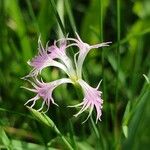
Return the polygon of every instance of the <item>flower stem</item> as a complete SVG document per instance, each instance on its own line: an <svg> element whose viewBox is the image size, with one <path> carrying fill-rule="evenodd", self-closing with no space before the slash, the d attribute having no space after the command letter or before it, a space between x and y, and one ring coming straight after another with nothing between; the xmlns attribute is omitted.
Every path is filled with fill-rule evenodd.
<svg viewBox="0 0 150 150"><path fill-rule="evenodd" d="M100 39L102 43L103 41L103 5L102 0L100 0ZM103 84L102 83L103 89L103 94L104 100L106 98L105 95L106 94L105 89L105 81L104 68L104 52L102 47L101 58L102 66L102 70Z"/></svg>
<svg viewBox="0 0 150 150"><path fill-rule="evenodd" d="M119 82L118 84L119 80L119 76L120 62L120 0L117 0L117 47L116 51L117 61L117 73L116 88L116 98L115 98L117 102L118 96L118 88Z"/></svg>
<svg viewBox="0 0 150 150"><path fill-rule="evenodd" d="M117 11L116 9L117 13L117 46L116 50L117 64L117 70L116 75L117 73L116 78L116 84L115 99L115 110L114 114L115 112L114 128L115 140L115 144L116 144L119 138L118 122L117 111L118 94L119 78L120 61L120 0L117 0Z"/></svg>
<svg viewBox="0 0 150 150"><path fill-rule="evenodd" d="M54 125L54 129L57 134L58 135L59 135L68 148L70 150L75 150L73 148L67 140L61 133L57 127L55 126Z"/></svg>

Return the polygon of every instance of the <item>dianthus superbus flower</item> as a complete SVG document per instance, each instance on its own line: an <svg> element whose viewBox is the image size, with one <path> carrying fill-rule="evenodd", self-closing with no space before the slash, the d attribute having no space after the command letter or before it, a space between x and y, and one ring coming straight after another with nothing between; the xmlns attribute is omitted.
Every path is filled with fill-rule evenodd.
<svg viewBox="0 0 150 150"><path fill-rule="evenodd" d="M27 104L32 102L32 105L30 107L32 108L35 104L38 99L42 98L43 100L43 102L41 108L38 109L38 111L41 111L43 109L44 105L45 104L46 104L48 109L47 108L47 112L51 103L57 105L54 101L53 97L52 96L53 90L60 85L66 83L72 83L72 81L70 79L66 78L59 79L48 83L46 83L42 81L40 81L36 78L35 77L35 82L30 81L30 82L34 88L33 89L27 88L26 89L35 93L36 93L36 96L28 100L25 104L26 106Z"/></svg>
<svg viewBox="0 0 150 150"><path fill-rule="evenodd" d="M99 83L98 86L95 88L94 88L87 84L84 80L80 79L79 78L78 82L82 88L84 96L83 101L80 103L74 106L70 106L73 107L77 107L82 106L81 110L76 114L73 116L77 116L76 117L89 108L90 109L89 114L87 118L84 122L89 118L94 108L96 109L97 114L96 123L99 119L100 120L102 119L100 118L102 113L102 110L101 112L103 101L101 97L102 92L98 90L98 89L100 85Z"/></svg>
<svg viewBox="0 0 150 150"><path fill-rule="evenodd" d="M107 42L94 45L90 45L86 43L83 42L77 33L76 32L77 39L72 38L68 38L68 40L76 42L70 45L75 46L77 46L79 49L78 55L78 59L76 61L75 59L77 73L78 77L80 77L81 79L82 73L82 69L83 63L87 55L91 49L99 48L101 47L110 46L108 45L112 42Z"/></svg>
<svg viewBox="0 0 150 150"><path fill-rule="evenodd" d="M96 88L91 87L89 84L82 79L82 69L83 63L87 55L91 49L98 48L106 46L109 46L109 42L102 43L94 45L90 45L82 41L77 33L76 32L77 39L75 38L69 38L67 37L54 42L54 44L50 46L46 45L46 48L43 47L40 39L39 37L38 44L38 55L36 56L30 61L27 63L33 68L29 74L24 78L28 80L29 80L31 84L32 84L33 88L25 88L35 93L36 95L25 103L25 105L30 104L30 108L34 106L37 100L41 99L43 100L42 105L38 110L39 111L43 110L45 104L46 106L47 104L47 112L51 104L53 104L57 105L54 101L52 94L55 88L60 85L66 83L71 83L75 85L77 84L81 86L83 93L84 97L82 102L76 105L70 107L81 107L81 108L78 113L73 116L77 117L82 113L87 110L89 110L89 114L86 120L85 121L87 120L92 113L95 108L96 112L96 121L101 120L102 108L103 101L101 97L102 92L98 90L100 84L100 82ZM49 82L50 83L42 82L44 81L38 79L38 77L43 69L51 66L56 67L62 70L67 74L68 78L63 78ZM75 55L74 53L74 59L73 62L67 54L67 49L73 46L77 46L79 50ZM30 77L34 80L32 81L26 78Z"/></svg>
<svg viewBox="0 0 150 150"><path fill-rule="evenodd" d="M33 67L33 68L30 73L27 77L33 76L37 76L43 69L49 66L52 66L57 67L61 69L67 73L68 74L66 66L59 62L52 59L51 54L48 53L48 49L47 45L45 49L44 49L41 42L40 38L39 37L38 44L38 55L34 57L31 61L28 61L28 64Z"/></svg>

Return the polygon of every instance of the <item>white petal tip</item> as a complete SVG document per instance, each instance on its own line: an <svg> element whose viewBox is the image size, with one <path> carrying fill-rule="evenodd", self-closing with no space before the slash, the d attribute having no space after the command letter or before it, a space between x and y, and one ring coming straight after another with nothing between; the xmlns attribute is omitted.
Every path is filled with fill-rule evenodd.
<svg viewBox="0 0 150 150"><path fill-rule="evenodd" d="M79 116L75 114L75 115L72 116L77 117Z"/></svg>
<svg viewBox="0 0 150 150"><path fill-rule="evenodd" d="M75 107L70 105L68 106L66 107Z"/></svg>
<svg viewBox="0 0 150 150"><path fill-rule="evenodd" d="M25 80L26 79L26 75L25 77L21 77L20 79Z"/></svg>
<svg viewBox="0 0 150 150"><path fill-rule="evenodd" d="M52 103L55 105L58 107L60 106L56 103Z"/></svg>
<svg viewBox="0 0 150 150"><path fill-rule="evenodd" d="M31 60L28 60L27 63L29 65L31 65Z"/></svg>
<svg viewBox="0 0 150 150"><path fill-rule="evenodd" d="M27 107L30 107L26 105L28 104L27 103L29 102L27 102L23 105Z"/></svg>

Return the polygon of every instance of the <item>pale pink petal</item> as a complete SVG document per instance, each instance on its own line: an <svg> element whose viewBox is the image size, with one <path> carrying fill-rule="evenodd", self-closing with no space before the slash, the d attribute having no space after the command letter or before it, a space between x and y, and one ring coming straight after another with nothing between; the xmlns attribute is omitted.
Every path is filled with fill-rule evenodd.
<svg viewBox="0 0 150 150"><path fill-rule="evenodd" d="M51 57L51 54L48 53L47 48L44 49L42 45L40 38L38 41L38 55L34 57L31 61L28 61L28 64L33 67L33 68L27 77L31 77L36 76L45 68L49 66L52 66L57 67L61 69L67 73L69 75L68 71L67 70L66 66L61 63L56 61L57 60L53 60Z"/></svg>
<svg viewBox="0 0 150 150"><path fill-rule="evenodd" d="M82 75L82 69L83 63L87 55L91 49L98 48L102 47L109 46L109 44L112 42L107 42L94 45L90 45L82 41L77 32L76 33L77 39L72 38L68 38L66 39L74 42L76 42L69 45L68 46L68 47L73 46L77 46L79 49L79 53L78 57L76 61L77 63L76 62L77 66L76 64L77 74L80 79Z"/></svg>
<svg viewBox="0 0 150 150"><path fill-rule="evenodd" d="M70 77L72 76L76 76L75 70L74 70L71 59L68 57L66 53L67 43L66 39L61 39L63 40L59 40L59 45L58 47L56 44L58 41L56 41L55 40L54 45L50 46L48 49L49 55L51 59L58 59L64 64L67 69L67 73L68 72Z"/></svg>
<svg viewBox="0 0 150 150"><path fill-rule="evenodd" d="M56 105L57 105L54 101L53 96L52 98L52 94L55 88L62 84L67 83L72 83L72 81L70 79L66 78L59 79L48 83L45 83L42 81L43 82L39 81L36 77L35 82L36 86L33 87L36 88L32 90L30 89L28 90L32 91L37 94L34 98L32 98L25 103L25 105L26 105L31 102L33 101L32 105L29 107L33 107L34 106L36 101L41 98L43 99L43 102L41 108L38 109L38 111L41 111L46 103L48 108L46 111L48 111L50 104L52 103ZM29 89L27 88L26 88L27 90Z"/></svg>
<svg viewBox="0 0 150 150"><path fill-rule="evenodd" d="M82 113L88 109L90 109L89 114L87 118L84 122L89 118L92 113L92 112L95 107L97 115L96 119L96 123L99 120L101 120L102 108L103 101L101 97L101 93L103 93L96 88L94 88L88 85L84 80L80 79L79 78L78 83L81 85L84 95L83 103L82 101L81 103L74 106L75 107L82 106L81 110L76 114L74 116L76 117L80 115Z"/></svg>
<svg viewBox="0 0 150 150"><path fill-rule="evenodd" d="M66 50L67 42L65 38L61 40L59 40L59 44L58 41L55 41L53 45L49 47L48 47L47 51L48 49L49 55L52 59L57 59L57 58L63 61L63 57L67 57L66 52ZM59 46L56 45L57 42L58 44Z"/></svg>

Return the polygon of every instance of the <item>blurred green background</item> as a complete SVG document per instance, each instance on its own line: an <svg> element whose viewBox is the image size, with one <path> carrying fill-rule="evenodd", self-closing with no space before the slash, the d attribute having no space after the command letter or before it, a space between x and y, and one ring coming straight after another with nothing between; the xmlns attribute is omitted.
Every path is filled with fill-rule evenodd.
<svg viewBox="0 0 150 150"><path fill-rule="evenodd" d="M82 100L80 93L71 86L61 86L56 89L54 95L55 100L61 107L51 106L47 114L54 122L62 134L70 143L74 149L89 150L121 149L148 150L150 146L150 119L149 115L150 105L150 50L149 46L150 36L150 1L148 0L61 0L0 0L0 149L26 150L35 149L59 149L63 150L68 149L65 144L53 129L41 124L32 117L28 110L23 104L35 94L20 88L23 85L29 87L28 83L24 82L21 78L29 73L31 69L26 62L34 56L37 52L37 41L40 34L44 46L48 40L50 43L68 33L70 37L75 37L74 32L77 31L83 40L90 44L94 44L108 41L112 41L111 47L91 51L84 62L84 70L83 74L84 78L91 86L95 87L100 79L104 79L100 88L103 92L104 105L103 110L102 121L97 124L94 123L95 115L84 124L81 124L88 113L84 113L81 117L75 118L73 116L78 110L66 107ZM48 68L41 74L46 81L49 81L64 77L64 74L55 68Z"/></svg>

